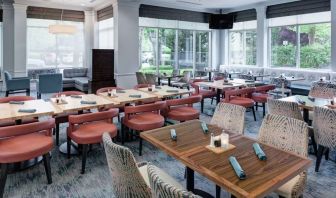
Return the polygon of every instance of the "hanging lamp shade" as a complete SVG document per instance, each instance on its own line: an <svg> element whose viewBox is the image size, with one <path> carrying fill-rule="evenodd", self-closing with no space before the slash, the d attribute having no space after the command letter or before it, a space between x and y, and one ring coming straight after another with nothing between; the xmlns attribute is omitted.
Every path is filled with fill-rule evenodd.
<svg viewBox="0 0 336 198"><path fill-rule="evenodd" d="M77 28L73 25L57 24L53 24L55 25L49 25L49 33L56 34L75 34L77 32Z"/></svg>

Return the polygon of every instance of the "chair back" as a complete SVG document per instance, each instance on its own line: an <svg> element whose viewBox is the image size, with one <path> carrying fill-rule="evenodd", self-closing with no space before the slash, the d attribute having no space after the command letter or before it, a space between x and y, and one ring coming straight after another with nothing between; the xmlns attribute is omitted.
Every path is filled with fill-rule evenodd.
<svg viewBox="0 0 336 198"><path fill-rule="evenodd" d="M119 90L123 90L123 88L117 87L105 87L98 89L96 92L97 95L101 93L108 92L110 90L114 89Z"/></svg>
<svg viewBox="0 0 336 198"><path fill-rule="evenodd" d="M195 71L195 77L206 77L207 75L208 74L204 71L203 71L197 70L199 71Z"/></svg>
<svg viewBox="0 0 336 198"><path fill-rule="evenodd" d="M309 96L317 98L323 98L328 99L336 97L336 84L335 84L328 82L313 82L309 93Z"/></svg>
<svg viewBox="0 0 336 198"><path fill-rule="evenodd" d="M146 81L148 85L149 84L157 85L155 84L157 84L156 81L156 75L154 74L147 73L145 75L146 77ZM141 84L146 84L145 82Z"/></svg>
<svg viewBox="0 0 336 198"><path fill-rule="evenodd" d="M279 115L268 114L264 119L260 129L259 134L258 140L262 143L270 145L282 150L296 154L304 157L308 157L308 125L303 121L292 118Z"/></svg>
<svg viewBox="0 0 336 198"><path fill-rule="evenodd" d="M136 72L137 84L146 84L147 82L145 76L142 72Z"/></svg>
<svg viewBox="0 0 336 198"><path fill-rule="evenodd" d="M245 115L246 109L244 107L232 104L220 102L217 106L214 114L210 123L211 124L216 125L221 128L228 132L240 134L244 134L245 119Z"/></svg>
<svg viewBox="0 0 336 198"><path fill-rule="evenodd" d="M160 178L160 176L154 165L149 164L147 168L149 179L150 184L154 197L161 198L201 198L198 196L193 194L193 193L186 191L182 189L179 189L163 180L163 178Z"/></svg>
<svg viewBox="0 0 336 198"><path fill-rule="evenodd" d="M276 88L275 85L262 85L264 86L259 86L255 88L255 92L262 93L267 93L267 92L275 89Z"/></svg>
<svg viewBox="0 0 336 198"><path fill-rule="evenodd" d="M62 96L63 95L67 96L78 95L85 95L85 93L78 91L63 91L65 92L60 92L55 94L52 96L53 98Z"/></svg>
<svg viewBox="0 0 336 198"><path fill-rule="evenodd" d="M5 82L6 82L12 79L12 78L11 74L7 71L4 71Z"/></svg>
<svg viewBox="0 0 336 198"><path fill-rule="evenodd" d="M38 91L40 94L45 93L56 93L61 92L63 91L62 74L60 73L56 73L54 74L41 74L37 77L39 77L38 86Z"/></svg>
<svg viewBox="0 0 336 198"><path fill-rule="evenodd" d="M241 89L229 90L225 92L225 101L226 103L230 102L232 96L238 96L247 98L251 98L252 96L252 94L255 90L255 88L251 88L253 87L249 88L245 88Z"/></svg>
<svg viewBox="0 0 336 198"><path fill-rule="evenodd" d="M201 102L202 98L202 96L200 95L193 95L195 96L191 96L186 98L177 99L167 100L166 103L168 108L172 107L173 106L184 106L182 105L187 106L185 105L192 107L193 104L196 103Z"/></svg>
<svg viewBox="0 0 336 198"><path fill-rule="evenodd" d="M239 74L238 77L239 79L250 80L254 80L254 77L252 75L244 74Z"/></svg>
<svg viewBox="0 0 336 198"><path fill-rule="evenodd" d="M180 74L180 70L178 69L173 69L172 74L174 76L179 75Z"/></svg>
<svg viewBox="0 0 336 198"><path fill-rule="evenodd" d="M297 103L294 102L284 101L279 100L275 99L268 98L267 102L268 106L268 112L271 114L279 115L288 117L300 120L303 120L303 115L302 117L301 111Z"/></svg>
<svg viewBox="0 0 336 198"><path fill-rule="evenodd" d="M206 80L200 79L197 79L193 80L190 84L195 90L194 95L198 95L200 93L200 89L199 85L196 84L196 82L203 82Z"/></svg>
<svg viewBox="0 0 336 198"><path fill-rule="evenodd" d="M289 88L291 86L291 82L285 79L277 78L270 78L270 84L274 84L276 87L277 88L282 88L282 83L284 83L284 87L287 88Z"/></svg>
<svg viewBox="0 0 336 198"><path fill-rule="evenodd" d="M24 101L35 100L35 98L30 96L10 96L8 97L0 98L0 103L9 103L11 101Z"/></svg>
<svg viewBox="0 0 336 198"><path fill-rule="evenodd" d="M326 108L322 107L314 107L314 117L313 121L314 135L317 144L324 146L330 149L336 149L336 110Z"/></svg>
<svg viewBox="0 0 336 198"><path fill-rule="evenodd" d="M190 81L192 75L192 71L184 71L183 74L183 79L182 77L181 81L187 83Z"/></svg>
<svg viewBox="0 0 336 198"><path fill-rule="evenodd" d="M112 179L112 188L114 192L114 197L127 198L151 198L151 192L150 190L138 169L135 159L131 151L127 148L113 143L109 134L105 133L102 137L107 160L109 169Z"/></svg>

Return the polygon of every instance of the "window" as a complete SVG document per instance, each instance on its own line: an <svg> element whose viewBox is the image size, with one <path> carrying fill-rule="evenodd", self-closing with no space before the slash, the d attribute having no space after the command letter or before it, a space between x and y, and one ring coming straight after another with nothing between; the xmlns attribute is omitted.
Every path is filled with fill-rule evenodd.
<svg viewBox="0 0 336 198"><path fill-rule="evenodd" d="M245 22L242 22L234 23L234 26L232 30L230 30L229 39L229 63L233 65L256 65L256 42L257 38L256 33L256 21L249 21Z"/></svg>
<svg viewBox="0 0 336 198"><path fill-rule="evenodd" d="M205 67L209 67L209 60L210 54L209 56L210 42L210 33L205 31L197 31L196 34L196 70L204 70Z"/></svg>
<svg viewBox="0 0 336 198"><path fill-rule="evenodd" d="M114 23L113 18L108 18L110 19L103 20L98 22L98 31L99 39L98 37L99 43L99 48L102 49L113 49L114 47L114 31L113 26L114 28Z"/></svg>
<svg viewBox="0 0 336 198"><path fill-rule="evenodd" d="M73 25L77 27L77 33L73 35L57 35L49 33L49 25L56 24L60 21L53 20L35 19L27 19L27 69L42 68L66 68L83 67L84 41L84 37L83 22L73 22L65 21L62 23Z"/></svg>
<svg viewBox="0 0 336 198"><path fill-rule="evenodd" d="M2 37L3 38L2 34L3 30L2 32L3 25L2 27L2 22L0 22L0 71L2 71L3 65L3 57L2 59L3 55L3 41ZM0 73L0 77L1 79L1 75Z"/></svg>
<svg viewBox="0 0 336 198"><path fill-rule="evenodd" d="M318 13L300 15L283 17L269 19L270 49L270 65L274 67L285 67L308 68L329 69L331 62L331 35L330 12L324 12Z"/></svg>
<svg viewBox="0 0 336 198"><path fill-rule="evenodd" d="M140 54L142 71L146 73L156 73L157 57L157 31L159 31L155 28L140 28L140 43L141 47L140 48L141 52Z"/></svg>
<svg viewBox="0 0 336 198"><path fill-rule="evenodd" d="M159 29L159 54L159 72L162 73L170 73L173 69L177 67L177 56L175 47L176 41L176 33L177 31L173 29Z"/></svg>
<svg viewBox="0 0 336 198"><path fill-rule="evenodd" d="M179 31L178 32L178 42L179 40L178 46L178 50L179 56L178 54L179 60L178 59L179 64L179 69L183 71L186 70L193 70L193 31L187 30L181 30Z"/></svg>

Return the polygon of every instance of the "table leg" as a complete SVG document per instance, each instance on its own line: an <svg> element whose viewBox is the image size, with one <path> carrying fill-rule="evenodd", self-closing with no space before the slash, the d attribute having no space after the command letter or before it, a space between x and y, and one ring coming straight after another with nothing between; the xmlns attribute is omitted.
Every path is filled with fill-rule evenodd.
<svg viewBox="0 0 336 198"><path fill-rule="evenodd" d="M232 74L228 74L229 79L231 79L232 78Z"/></svg>
<svg viewBox="0 0 336 198"><path fill-rule="evenodd" d="M79 153L78 149L78 145L76 143L72 142L71 143L70 155L78 155ZM67 142L64 143L59 146L59 151L63 154L67 154Z"/></svg>
<svg viewBox="0 0 336 198"><path fill-rule="evenodd" d="M186 167L186 184L187 190L193 192L195 194L200 196L204 198L214 198L213 196L208 193L201 190L197 189L194 188L194 170L193 170L188 167Z"/></svg>
<svg viewBox="0 0 336 198"><path fill-rule="evenodd" d="M171 78L168 77L168 86L171 86Z"/></svg>
<svg viewBox="0 0 336 198"><path fill-rule="evenodd" d="M282 82L282 89L281 87L282 93L281 98L283 98L285 93L285 84L286 83Z"/></svg>
<svg viewBox="0 0 336 198"><path fill-rule="evenodd" d="M158 85L161 85L161 79L162 78L158 77Z"/></svg>
<svg viewBox="0 0 336 198"><path fill-rule="evenodd" d="M208 72L208 80L211 81L211 76L212 78L211 73L211 72Z"/></svg>
<svg viewBox="0 0 336 198"><path fill-rule="evenodd" d="M217 89L216 92L216 99L217 105L220 101L221 89Z"/></svg>
<svg viewBox="0 0 336 198"><path fill-rule="evenodd" d="M305 108L303 110L303 116L304 120L308 125L309 123L309 110Z"/></svg>

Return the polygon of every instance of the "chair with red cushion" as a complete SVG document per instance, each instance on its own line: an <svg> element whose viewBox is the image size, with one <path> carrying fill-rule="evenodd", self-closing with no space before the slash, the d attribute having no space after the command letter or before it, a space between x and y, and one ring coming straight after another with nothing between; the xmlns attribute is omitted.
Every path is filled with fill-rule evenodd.
<svg viewBox="0 0 336 198"><path fill-rule="evenodd" d="M136 89L145 88L151 87L151 84L137 84L139 85L136 85L132 88Z"/></svg>
<svg viewBox="0 0 336 198"><path fill-rule="evenodd" d="M24 101L35 100L35 98L30 96L12 96L8 97L0 98L0 103L8 103L12 101ZM0 127L11 126L16 124L15 121L4 121L0 122ZM21 124L25 124L34 122L38 122L38 119L36 118L29 118L27 119L23 119L21 123Z"/></svg>
<svg viewBox="0 0 336 198"><path fill-rule="evenodd" d="M216 91L215 91L211 89L205 90L207 89L200 89L200 87L195 83L197 82L201 82L206 80L199 79L194 80L191 84L191 86L195 89L195 93L194 91L193 95L200 95L202 96L201 105L201 111L203 114L204 104L204 99L209 98L211 98L211 105L213 102L213 100L216 96Z"/></svg>
<svg viewBox="0 0 336 198"><path fill-rule="evenodd" d="M125 132L124 128L126 127L129 129L134 130L140 133L141 132L143 131L155 129L164 126L164 117L160 114L162 109L164 109L165 105L165 102L161 101L150 104L141 105L135 106L126 106L125 109L125 116L123 120L122 121L122 129L121 133L122 137L122 144L124 144L125 138ZM140 136L139 147L139 154L141 157L142 151L142 140Z"/></svg>
<svg viewBox="0 0 336 198"><path fill-rule="evenodd" d="M256 122L255 108L254 110L255 101L251 98L253 92L254 94L255 88L244 88L242 89L230 90L225 92L225 97L224 102L227 103L233 104L245 107L245 108L249 108L251 109L253 113L254 119Z"/></svg>
<svg viewBox="0 0 336 198"><path fill-rule="evenodd" d="M49 152L53 149L53 140L51 136L55 123L54 119L50 119L42 122L37 122L26 124L12 126L2 127L0 129L0 163L1 167L0 182L0 197L3 197L4 190L7 177L8 170L9 164L17 163L25 161L36 158L36 157L43 156L43 159L48 182L48 185L52 183L51 171L50 166L50 156Z"/></svg>
<svg viewBox="0 0 336 198"><path fill-rule="evenodd" d="M78 144L78 145L82 145L82 168L81 173L84 174L85 172L85 168L88 145L100 143L102 139L102 135L106 132L110 134L112 139L117 136L117 127L113 123L113 118L117 116L119 112L117 108L113 109L110 109L107 111L77 115L69 115L69 126L67 130L67 150L68 158L70 158L70 154L71 140Z"/></svg>
<svg viewBox="0 0 336 198"><path fill-rule="evenodd" d="M59 130L60 124L69 122L68 121L68 116L71 115L76 115L79 113L77 112L73 112L69 113L62 113L55 116L55 121L56 127L55 131L56 139L56 144L58 147L59 143ZM60 92L53 95L52 94L52 98L54 98L59 97L63 95L68 96L77 95L84 95L85 93L78 91L63 91L65 92Z"/></svg>
<svg viewBox="0 0 336 198"><path fill-rule="evenodd" d="M263 116L265 116L265 104L267 103L267 99L271 97L272 97L268 92L275 89L276 88L275 85L265 85L263 86L259 86L255 88L255 93L252 94L252 98L255 102L256 110L258 110L258 103L262 103L263 111Z"/></svg>
<svg viewBox="0 0 336 198"><path fill-rule="evenodd" d="M191 96L187 98L168 100L166 101L167 107L165 114L166 118L182 122L195 119L199 119L200 113L198 109L193 108L193 104L196 103L201 102L203 96L199 95L194 95L196 96Z"/></svg>
<svg viewBox="0 0 336 198"><path fill-rule="evenodd" d="M107 92L110 90L116 89L117 90L124 90L123 88L117 87L105 87L98 89L96 92L97 96L98 95L102 93ZM119 105L121 106L113 106L119 108L119 113L124 112L124 105ZM106 111L110 109L111 108L107 108L103 107L104 108L99 108L99 111ZM120 122L120 116L118 113L118 119Z"/></svg>

